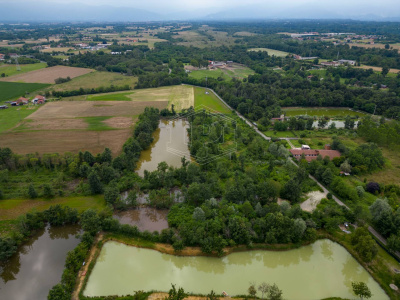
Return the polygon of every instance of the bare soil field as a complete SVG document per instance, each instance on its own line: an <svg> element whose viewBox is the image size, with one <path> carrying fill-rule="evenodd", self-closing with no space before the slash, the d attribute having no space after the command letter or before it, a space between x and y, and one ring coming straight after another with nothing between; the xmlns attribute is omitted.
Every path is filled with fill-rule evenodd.
<svg viewBox="0 0 400 300"><path fill-rule="evenodd" d="M51 102L42 107L28 117L28 119L36 120L39 119L60 119L85 117L108 116L132 116L137 115L144 111L145 107L150 106L162 109L167 107L168 103L167 101L153 101L150 103L147 101L76 101L60 101L58 102Z"/></svg>
<svg viewBox="0 0 400 300"><path fill-rule="evenodd" d="M12 132L1 135L1 144L11 148L15 153L24 154L39 152L40 154L45 153L60 153L71 152L75 153L88 150L94 154L101 153L105 147L109 147L114 155L120 153L125 142L129 137L131 133L131 129L118 129L120 130L98 131L76 130L31 131L19 132Z"/></svg>
<svg viewBox="0 0 400 300"><path fill-rule="evenodd" d="M31 130L61 130L70 129L68 130L77 129L86 129L89 125L82 119L78 119L73 118L69 119L34 119L36 120L28 119L24 120L21 124L20 127ZM18 126L16 129L18 130Z"/></svg>
<svg viewBox="0 0 400 300"><path fill-rule="evenodd" d="M2 81L13 82L39 83L45 83L54 84L56 79L60 77L66 78L67 77L73 78L95 71L91 69L73 67L61 66L55 66L51 67L33 71L18 75L12 76L2 79Z"/></svg>

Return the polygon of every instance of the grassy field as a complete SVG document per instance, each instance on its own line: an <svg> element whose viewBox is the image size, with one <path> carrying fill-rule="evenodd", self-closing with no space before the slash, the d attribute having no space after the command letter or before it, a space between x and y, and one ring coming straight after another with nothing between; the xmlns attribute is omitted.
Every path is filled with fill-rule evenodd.
<svg viewBox="0 0 400 300"><path fill-rule="evenodd" d="M127 97L133 93L131 92L126 92L122 93L106 94L105 94L97 96L88 96L87 99L89 101L131 101L133 100L129 97Z"/></svg>
<svg viewBox="0 0 400 300"><path fill-rule="evenodd" d="M89 130L96 131L114 130L117 128L114 128L103 122L110 119L111 117L106 116L102 116L100 117L85 117L83 118L84 120L88 125L87 129Z"/></svg>
<svg viewBox="0 0 400 300"><path fill-rule="evenodd" d="M273 55L279 57L285 57L290 53L286 52L277 50L266 48L251 48L247 50L250 51L259 51L268 52L268 55L272 56Z"/></svg>
<svg viewBox="0 0 400 300"><path fill-rule="evenodd" d="M9 107L8 109L0 110L0 134L14 127L24 119L37 110L38 107L31 107L24 106L20 107Z"/></svg>
<svg viewBox="0 0 400 300"><path fill-rule="evenodd" d="M36 70L44 68L47 66L47 63L37 63L35 64L22 64L20 65L21 69L21 71L17 71L16 66L13 64L4 64L0 65L0 74L4 73L6 77L7 76L11 76L16 74L20 74Z"/></svg>
<svg viewBox="0 0 400 300"><path fill-rule="evenodd" d="M22 96L28 97L27 93L30 93L37 90L42 89L48 86L48 84L30 83L8 82L4 82L0 81L0 102L3 101L15 98L18 98Z"/></svg>
<svg viewBox="0 0 400 300"><path fill-rule="evenodd" d="M218 79L217 78L221 77L225 80L230 80L233 78L237 78L241 79L246 78L250 75L253 75L255 72L251 69L245 66L237 64L235 64L231 67L227 67L219 69L209 70L196 70L189 73L189 77L192 77L196 79L204 79L205 77Z"/></svg>
<svg viewBox="0 0 400 300"><path fill-rule="evenodd" d="M277 137L282 138L291 137L295 137L295 135L290 131L275 131L272 130L263 132L267 137Z"/></svg>
<svg viewBox="0 0 400 300"><path fill-rule="evenodd" d="M310 108L290 107L283 107L282 109L287 117L302 115L316 116L319 117L323 116L336 117L336 116L341 117L346 117L347 115L352 116L357 116L361 117L365 115L366 115L366 113L358 112L353 111L348 108L334 108L320 107Z"/></svg>
<svg viewBox="0 0 400 300"><path fill-rule="evenodd" d="M122 75L117 73L109 72L100 72L96 71L77 77L79 78L74 78L70 81L61 84L53 85L46 90L53 91L63 91L76 90L80 88L88 89L101 87L102 86L110 86L112 85L117 86L121 86L128 85L133 89L137 82L137 77L127 76Z"/></svg>
<svg viewBox="0 0 400 300"><path fill-rule="evenodd" d="M49 200L43 199L37 199L33 200L29 199L8 199L0 201L0 221L16 219L17 217L26 213L33 209L40 211L46 210L53 205L59 204L63 206L68 206L72 208L75 208L79 211L83 211L92 208L98 210L105 208L105 203L103 195L98 195L94 196L85 196L63 197L57 197L53 199Z"/></svg>
<svg viewBox="0 0 400 300"><path fill-rule="evenodd" d="M229 114L231 113L230 109L225 106L212 92L209 92L209 94L205 94L205 89L203 88L195 87L194 90L195 104L195 108L197 108L201 106L204 106L211 109L222 113Z"/></svg>

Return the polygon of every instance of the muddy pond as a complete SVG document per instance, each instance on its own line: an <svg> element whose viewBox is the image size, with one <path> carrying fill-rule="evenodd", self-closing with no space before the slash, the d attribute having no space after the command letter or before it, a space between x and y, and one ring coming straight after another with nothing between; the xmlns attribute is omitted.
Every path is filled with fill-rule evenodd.
<svg viewBox="0 0 400 300"><path fill-rule="evenodd" d="M277 252L271 251L251 251L234 253L222 258L208 257L186 257L164 254L154 250L138 248L115 242L107 242L103 247L87 284L84 295L91 296L121 295L132 294L138 290L148 291L153 290L167 292L173 283L189 292L206 294L213 290L218 294L225 290L229 295L239 295L246 294L250 281L258 284L262 282L276 283L283 292L284 298L288 300L292 299L301 300L321 299L332 296L353 299L351 281L364 281L372 291L373 299L390 299L369 274L342 246L329 240L319 240L311 245L288 251Z"/></svg>
<svg viewBox="0 0 400 300"><path fill-rule="evenodd" d="M146 230L151 232L156 231L160 232L164 229L168 228L167 216L169 211L167 210L162 210L154 208L148 207L138 207L140 208L120 212L114 213L113 217L118 220L122 224L128 224L133 226L137 226L140 231L144 231Z"/></svg>
<svg viewBox="0 0 400 300"><path fill-rule="evenodd" d="M189 127L189 123L182 119L178 119L174 120L161 120L158 128L153 135L154 140L149 149L142 151L137 166L137 171L140 176L143 176L145 170L152 171L157 170L158 163L165 161L170 166L177 167L181 167L181 157L185 156L187 160L190 160L190 152L188 147L189 141L187 130Z"/></svg>
<svg viewBox="0 0 400 300"><path fill-rule="evenodd" d="M60 282L67 254L71 250L73 250L81 241L74 236L80 232L79 227L75 226L53 227L47 226L46 228L39 231L26 243L21 247L19 251L6 262L0 265L0 299L16 299L20 300L43 299L47 299L48 292L54 285Z"/></svg>

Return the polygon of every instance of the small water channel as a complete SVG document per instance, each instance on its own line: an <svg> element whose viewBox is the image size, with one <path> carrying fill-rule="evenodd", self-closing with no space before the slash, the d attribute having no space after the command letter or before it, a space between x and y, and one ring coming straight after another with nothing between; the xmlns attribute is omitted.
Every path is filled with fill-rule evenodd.
<svg viewBox="0 0 400 300"><path fill-rule="evenodd" d="M21 248L18 252L9 259L6 263L0 264L0 299L16 299L21 300L46 299L50 289L61 280L61 276L63 271L66 257L68 252L76 247L80 241L74 236L80 232L79 226L47 227L39 231L26 243Z"/></svg>
<svg viewBox="0 0 400 300"><path fill-rule="evenodd" d="M138 290L151 291L149 290L168 291L173 283L189 292L206 294L213 290L218 294L225 290L229 295L239 295L246 294L250 281L259 284L263 282L276 283L283 292L284 299L309 300L326 298L331 296L353 299L351 281L364 281L372 291L373 299L385 300L389 298L363 267L340 245L329 240L320 240L311 245L288 251L277 252L271 251L251 251L234 253L222 258L208 257L186 257L163 254L154 250L138 248L115 242L107 242L103 247L87 284L84 295L91 296L121 295L132 294Z"/></svg>
<svg viewBox="0 0 400 300"><path fill-rule="evenodd" d="M188 146L188 137L187 130L189 127L189 123L182 119L178 119L174 120L161 120L158 128L153 135L154 140L149 149L142 151L137 167L137 171L140 176L144 176L144 170L152 171L157 170L158 163L165 161L170 166L177 167L181 167L181 157L185 156L187 160L190 160L190 152Z"/></svg>
<svg viewBox="0 0 400 300"><path fill-rule="evenodd" d="M151 232L156 231L160 232L164 229L168 228L168 224L167 220L168 210L162 210L154 208L148 207L140 207L135 209L114 213L113 217L118 220L122 224L128 224L133 226L137 226L140 231L144 231L147 230Z"/></svg>

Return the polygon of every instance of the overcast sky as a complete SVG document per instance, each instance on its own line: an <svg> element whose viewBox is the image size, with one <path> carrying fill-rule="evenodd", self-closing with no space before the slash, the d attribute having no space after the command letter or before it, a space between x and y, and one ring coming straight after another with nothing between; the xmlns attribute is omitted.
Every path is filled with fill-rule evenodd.
<svg viewBox="0 0 400 300"><path fill-rule="evenodd" d="M312 5L324 6L328 9L332 9L338 11L350 7L353 9L358 7L361 11L366 9L373 13L378 8L384 11L388 11L393 10L393 6L398 6L400 0L318 0L320 1L312 0L242 0L117 0L79 0L80 3L84 3L90 5L109 5L119 7L123 6L140 8L155 12L162 13L197 9L202 10L227 9L240 6L258 5L262 8L267 9L284 9L295 6ZM0 0L0 3L34 3L38 0ZM48 3L60 3L71 4L79 2L73 0L52 0Z"/></svg>

